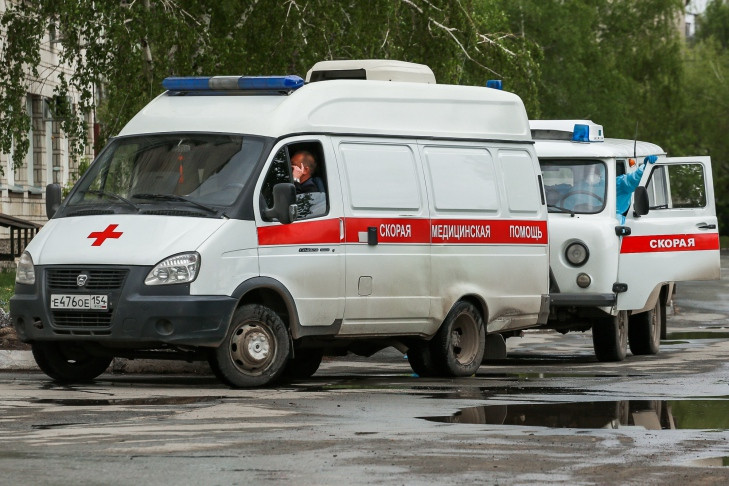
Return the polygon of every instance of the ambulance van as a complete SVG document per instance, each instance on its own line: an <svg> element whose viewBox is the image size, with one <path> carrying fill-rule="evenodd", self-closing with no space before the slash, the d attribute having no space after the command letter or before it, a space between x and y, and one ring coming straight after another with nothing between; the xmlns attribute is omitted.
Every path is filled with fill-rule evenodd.
<svg viewBox="0 0 729 486"><path fill-rule="evenodd" d="M391 62L343 72L315 71L312 83L295 76L167 78L163 85L167 90L142 109L105 148L62 203L58 186L47 188L49 220L19 260L15 295L10 302L13 324L22 340L31 344L36 363L49 377L66 382L89 380L104 372L113 358L207 360L218 377L234 387L262 386L283 378L310 377L326 354L355 353L366 356L391 345L404 352L417 374L440 376L471 376L481 364L487 335L545 324L549 306L547 207L541 187L540 171L523 102L515 95L489 88L435 84L429 67ZM315 159L315 191L298 194L290 159L304 150ZM368 80L368 69L381 77Z"/></svg>
<svg viewBox="0 0 729 486"><path fill-rule="evenodd" d="M661 147L647 142L605 138L602 126L586 121L564 120L531 120L532 133L540 162L548 204L551 263L550 286L551 310L547 327L563 332L591 330L596 357L602 361L620 361L626 357L628 344L633 355L657 354L666 328L666 307L670 300L674 282L718 279L720 275L719 242L710 157L668 157ZM617 214L616 203L618 178L641 168L643 173L629 209L625 214ZM650 155L658 156L654 164L643 162Z"/></svg>

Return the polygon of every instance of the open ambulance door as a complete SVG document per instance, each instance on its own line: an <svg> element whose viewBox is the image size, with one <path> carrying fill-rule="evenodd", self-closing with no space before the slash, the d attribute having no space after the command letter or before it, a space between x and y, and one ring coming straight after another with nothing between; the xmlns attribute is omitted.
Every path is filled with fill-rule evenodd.
<svg viewBox="0 0 729 486"><path fill-rule="evenodd" d="M655 303L656 289L663 283L696 280L714 280L720 278L720 267L719 240L710 157L691 157L662 158L652 166L648 166L640 183L647 188L649 203L649 213L639 217L631 210L624 224L632 229L630 235L622 237L619 259L618 283L628 285L619 290L617 301L617 310L641 310L647 307L649 298Z"/></svg>

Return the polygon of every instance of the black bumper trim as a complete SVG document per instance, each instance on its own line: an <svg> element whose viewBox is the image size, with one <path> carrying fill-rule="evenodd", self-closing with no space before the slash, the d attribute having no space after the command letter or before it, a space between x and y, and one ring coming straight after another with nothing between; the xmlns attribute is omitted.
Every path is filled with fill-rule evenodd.
<svg viewBox="0 0 729 486"><path fill-rule="evenodd" d="M581 294L557 293L555 294L550 294L551 305L555 307L575 306L578 307L608 307L613 306L616 302L616 295L611 293L605 294Z"/></svg>

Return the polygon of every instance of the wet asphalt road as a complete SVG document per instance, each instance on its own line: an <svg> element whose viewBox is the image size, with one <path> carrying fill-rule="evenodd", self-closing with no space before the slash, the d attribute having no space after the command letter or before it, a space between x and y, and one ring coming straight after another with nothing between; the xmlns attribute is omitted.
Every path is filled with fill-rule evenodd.
<svg viewBox="0 0 729 486"><path fill-rule="evenodd" d="M657 356L628 357L623 363L598 363L594 358L590 333L531 332L508 341L509 359L482 366L475 378L457 379L422 379L412 375L406 360L393 349L369 358L328 359L311 379L270 389L233 391L207 375L164 376L107 374L91 385L63 387L36 373L0 373L0 484L387 484L520 484L564 482L574 484L729 484L729 280L679 285L673 314L669 314L669 335ZM722 275L729 278L729 255L722 255Z"/></svg>

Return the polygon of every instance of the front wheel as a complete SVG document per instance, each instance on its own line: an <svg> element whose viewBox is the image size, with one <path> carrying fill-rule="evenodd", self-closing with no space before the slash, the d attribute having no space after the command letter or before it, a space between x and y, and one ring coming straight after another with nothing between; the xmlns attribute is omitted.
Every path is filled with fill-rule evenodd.
<svg viewBox="0 0 729 486"><path fill-rule="evenodd" d="M661 331L662 315L666 311L659 297L656 303L655 307L649 311L634 315L629 317L628 336L630 349L633 355L653 355L659 353Z"/></svg>
<svg viewBox="0 0 729 486"><path fill-rule="evenodd" d="M440 375L458 377L473 375L478 369L482 362L485 348L485 327L482 317L474 305L464 301L458 301L448 314L432 342L431 350L434 367Z"/></svg>
<svg viewBox="0 0 729 486"><path fill-rule="evenodd" d="M109 366L113 357L96 356L88 352L84 347L77 343L55 342L35 342L31 344L34 358L40 369L47 375L57 381L69 383L90 381L102 374Z"/></svg>
<svg viewBox="0 0 729 486"><path fill-rule="evenodd" d="M628 329L628 322L627 311L619 311L617 316L608 316L597 321L592 327L593 345L596 356L599 361L610 362L623 361L627 354L628 341L627 337Z"/></svg>
<svg viewBox="0 0 729 486"><path fill-rule="evenodd" d="M267 385L273 383L281 377L290 353L290 343L286 326L280 317L269 308L259 305L244 305L235 311L227 334L221 345L212 352L209 361L216 375L232 387L254 387Z"/></svg>

